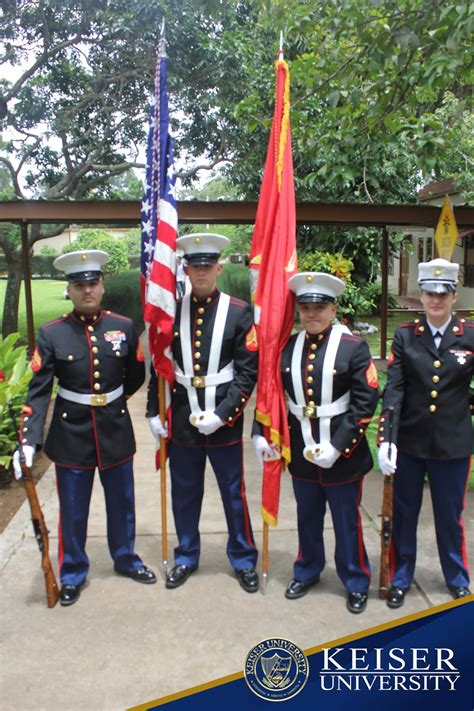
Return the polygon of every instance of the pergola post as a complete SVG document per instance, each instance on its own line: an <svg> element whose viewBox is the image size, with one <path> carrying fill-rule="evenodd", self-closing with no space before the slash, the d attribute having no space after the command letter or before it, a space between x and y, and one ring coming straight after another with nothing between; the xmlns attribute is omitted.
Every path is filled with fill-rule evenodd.
<svg viewBox="0 0 474 711"><path fill-rule="evenodd" d="M28 349L30 358L32 357L35 346L35 336L32 297L30 261L29 258L28 224L25 220L21 224L22 259L23 265L23 277L25 293L26 313L27 321Z"/></svg>

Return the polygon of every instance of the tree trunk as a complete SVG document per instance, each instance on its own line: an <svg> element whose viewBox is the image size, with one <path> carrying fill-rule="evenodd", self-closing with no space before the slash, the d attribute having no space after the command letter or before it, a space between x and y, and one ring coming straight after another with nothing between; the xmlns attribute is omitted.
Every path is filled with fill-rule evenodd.
<svg viewBox="0 0 474 711"><path fill-rule="evenodd" d="M20 294L20 290L22 279L21 257L18 253L16 249L4 249L8 267L8 275L3 312L2 327L2 334L5 338L10 333L18 331L18 313Z"/></svg>

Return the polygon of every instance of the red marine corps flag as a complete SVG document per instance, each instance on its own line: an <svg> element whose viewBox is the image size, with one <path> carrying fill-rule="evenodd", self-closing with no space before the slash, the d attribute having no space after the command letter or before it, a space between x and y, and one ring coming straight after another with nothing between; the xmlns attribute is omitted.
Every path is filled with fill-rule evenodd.
<svg viewBox="0 0 474 711"><path fill-rule="evenodd" d="M291 333L294 314L294 296L288 287L288 280L297 271L295 202L290 122L289 71L281 48L276 63L276 102L262 185L257 212L250 257L251 276L254 287L255 319L257 326L259 346L259 366L257 388L256 418L263 425L266 439L277 447L281 454L281 459L265 462L262 495L262 514L266 525L277 525L281 471L290 459L290 450L286 408L280 369L281 353Z"/></svg>

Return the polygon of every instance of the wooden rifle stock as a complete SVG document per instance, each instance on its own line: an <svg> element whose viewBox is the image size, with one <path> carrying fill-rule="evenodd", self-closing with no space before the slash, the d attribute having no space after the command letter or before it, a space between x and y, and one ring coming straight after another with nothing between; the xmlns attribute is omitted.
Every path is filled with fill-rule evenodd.
<svg viewBox="0 0 474 711"><path fill-rule="evenodd" d="M49 554L49 532L46 526L42 510L39 501L31 469L26 464L22 445L20 442L19 449L19 453L20 463L23 475L22 478L27 497L29 502L34 533L42 558L41 566L44 574L48 607L51 608L55 606L58 600L59 595L59 591L54 571L51 562ZM17 430L15 418L11 409L10 413L15 427Z"/></svg>
<svg viewBox="0 0 474 711"><path fill-rule="evenodd" d="M390 567L389 556L392 534L393 494L393 474L384 476L383 496L381 518L381 557L380 564L379 599L386 599L390 585ZM393 414L393 407L389 407L388 410L389 421L388 425L389 441L389 457L391 456L392 442Z"/></svg>

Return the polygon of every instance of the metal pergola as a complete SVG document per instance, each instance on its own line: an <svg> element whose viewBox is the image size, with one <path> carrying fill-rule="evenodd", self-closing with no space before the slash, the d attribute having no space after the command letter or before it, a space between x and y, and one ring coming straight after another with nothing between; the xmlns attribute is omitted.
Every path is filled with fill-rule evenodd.
<svg viewBox="0 0 474 711"><path fill-rule="evenodd" d="M381 301L380 358L386 359L386 348L388 305L389 228L399 228L408 231L414 227L436 227L441 209L435 206L345 203L298 203L296 207L297 225L319 225L376 227L381 229L382 248L381 285L382 290ZM29 349L34 352L34 334L29 257L28 226L34 223L55 224L108 224L134 226L140 223L140 211L141 205L139 201L80 201L17 200L0 202L0 222L18 223L21 228ZM203 202L199 201L183 201L178 204L178 216L180 224L253 224L256 219L257 202L229 201ZM457 225L462 229L474 227L474 207L454 206L454 212Z"/></svg>

